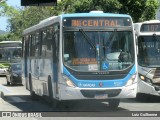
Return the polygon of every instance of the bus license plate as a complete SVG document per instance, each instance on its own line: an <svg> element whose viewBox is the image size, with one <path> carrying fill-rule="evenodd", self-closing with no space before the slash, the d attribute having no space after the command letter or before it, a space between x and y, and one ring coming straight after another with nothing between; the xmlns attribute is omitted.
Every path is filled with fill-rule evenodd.
<svg viewBox="0 0 160 120"><path fill-rule="evenodd" d="M108 94L96 94L95 97L95 99L104 99L108 98Z"/></svg>

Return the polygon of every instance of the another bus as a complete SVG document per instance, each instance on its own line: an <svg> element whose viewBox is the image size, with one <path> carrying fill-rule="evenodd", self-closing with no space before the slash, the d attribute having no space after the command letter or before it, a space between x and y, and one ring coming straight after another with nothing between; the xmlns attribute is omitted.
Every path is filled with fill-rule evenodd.
<svg viewBox="0 0 160 120"><path fill-rule="evenodd" d="M8 67L10 63L21 62L22 43L21 41L4 41L0 42L0 64L4 65L6 68Z"/></svg>
<svg viewBox="0 0 160 120"><path fill-rule="evenodd" d="M134 26L137 40L138 52L138 80L138 88L137 92L140 99L142 95L141 93L145 94L158 95L159 97L160 93L160 21L158 20L149 20L151 21L146 21L138 23L135 23Z"/></svg>
<svg viewBox="0 0 160 120"><path fill-rule="evenodd" d="M103 13L99 12L93 12L89 13L83 13L63 14L58 16L54 16L42 21L38 24L24 30L23 35L23 78L25 78L27 90L30 90L32 97L37 96L47 96L54 101L53 103L57 105L58 103L73 100L80 100L85 99L90 100L92 99L108 101L110 109L117 108L121 98L132 98L136 97L137 87L137 66L137 62L135 48L135 38L132 19L129 15Z"/></svg>

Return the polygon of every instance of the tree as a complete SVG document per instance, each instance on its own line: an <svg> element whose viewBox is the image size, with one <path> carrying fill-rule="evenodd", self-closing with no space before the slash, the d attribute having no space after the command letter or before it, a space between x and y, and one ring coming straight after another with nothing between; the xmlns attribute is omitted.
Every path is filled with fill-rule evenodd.
<svg viewBox="0 0 160 120"><path fill-rule="evenodd" d="M92 10L100 10L106 12L118 13L118 11L122 5L120 4L118 0L79 0L75 3L74 8L75 8L75 12L80 12L78 13L83 12L90 12Z"/></svg>
<svg viewBox="0 0 160 120"><path fill-rule="evenodd" d="M65 0L58 2L57 6L51 7L37 6L39 7L34 6L30 7L18 8L14 8L10 6L8 6L5 2L1 3L0 4L0 16L5 16L9 17L9 21L8 19L9 24L8 28L10 32L6 37L13 40L13 39L17 40L21 39L21 37L23 30L38 23L42 20L52 16L58 15L64 13L75 13L73 12L79 13L84 12L88 12L92 10L101 10L105 12L112 13L119 13L128 14L132 17L134 22L142 21L147 20L154 19L155 17L155 11L159 6L158 0L77 0L73 2L73 0Z"/></svg>
<svg viewBox="0 0 160 120"><path fill-rule="evenodd" d="M137 22L146 20L155 19L155 13L159 6L159 4L157 0L129 0L123 1L125 0L119 0L119 1L123 6L120 8L119 13L123 13L131 15L131 18L132 16L134 22Z"/></svg>
<svg viewBox="0 0 160 120"><path fill-rule="evenodd" d="M158 1L156 0L147 0L146 5L145 11L143 13L140 19L141 21L155 19L156 14L155 10L156 10L160 7Z"/></svg>

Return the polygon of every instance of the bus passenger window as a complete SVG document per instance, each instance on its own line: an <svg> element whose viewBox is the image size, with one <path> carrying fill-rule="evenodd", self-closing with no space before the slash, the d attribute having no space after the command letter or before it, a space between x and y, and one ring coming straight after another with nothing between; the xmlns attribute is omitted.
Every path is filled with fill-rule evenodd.
<svg viewBox="0 0 160 120"><path fill-rule="evenodd" d="M46 56L52 56L52 41L53 31L53 27L52 26L47 29L46 40Z"/></svg>
<svg viewBox="0 0 160 120"><path fill-rule="evenodd" d="M41 47L42 51L42 56L46 56L47 47L46 44L46 34L47 34L45 29L42 33L42 49Z"/></svg>

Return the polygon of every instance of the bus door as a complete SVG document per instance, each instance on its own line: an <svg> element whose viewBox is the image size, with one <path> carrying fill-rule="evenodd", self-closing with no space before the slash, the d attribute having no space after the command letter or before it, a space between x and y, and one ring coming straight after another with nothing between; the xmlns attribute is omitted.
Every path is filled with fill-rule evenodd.
<svg viewBox="0 0 160 120"><path fill-rule="evenodd" d="M27 77L28 73L28 61L29 49L29 45L28 47L29 43L29 36L27 36L25 41L24 39L23 42L23 48L24 46L23 51L24 55L23 53L24 57L23 55L24 60L23 58L23 64L22 62L23 65L21 66L25 66L21 68L23 69L22 72L24 73L21 73L25 76L23 76L25 81L26 82L26 79L28 76ZM28 83L26 83L26 84L27 89L28 87ZM24 42L25 42L25 43L24 44Z"/></svg>
<svg viewBox="0 0 160 120"><path fill-rule="evenodd" d="M59 97L58 88L58 75L59 67L58 69L59 63L59 33L58 26L57 26L53 29L55 29L53 33L53 97L55 98Z"/></svg>

